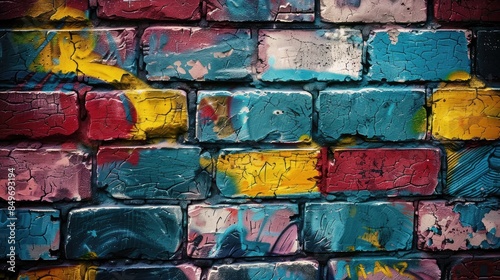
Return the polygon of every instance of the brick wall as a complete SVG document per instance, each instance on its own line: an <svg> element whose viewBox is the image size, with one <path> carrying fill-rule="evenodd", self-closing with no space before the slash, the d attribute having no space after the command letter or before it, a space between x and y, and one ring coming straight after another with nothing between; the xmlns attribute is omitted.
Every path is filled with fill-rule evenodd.
<svg viewBox="0 0 500 280"><path fill-rule="evenodd" d="M154 1L120 0L38 0L12 1L0 0L0 260L0 279L368 279L481 279L500 277L500 8L498 0L446 0L158 0Z"/></svg>

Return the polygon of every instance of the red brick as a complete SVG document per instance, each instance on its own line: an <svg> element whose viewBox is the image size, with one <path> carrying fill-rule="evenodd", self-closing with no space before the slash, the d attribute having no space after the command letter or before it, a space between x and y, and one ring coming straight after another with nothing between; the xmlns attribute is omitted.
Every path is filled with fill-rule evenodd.
<svg viewBox="0 0 500 280"><path fill-rule="evenodd" d="M179 19L184 20L196 20L200 19L200 0L164 0L148 1L126 0L117 1L113 0L97 0L96 3L98 17L112 19L142 19L165 20Z"/></svg>
<svg viewBox="0 0 500 280"><path fill-rule="evenodd" d="M400 148L396 149L382 148L363 149L341 148L337 149L333 148L333 161L326 160L326 148L323 152L323 171L326 175L320 187L322 192L327 193L369 191L373 195L381 194L391 196L414 195L430 195L434 193L438 183L438 176L441 164L439 148Z"/></svg>
<svg viewBox="0 0 500 280"><path fill-rule="evenodd" d="M485 256L478 258L469 257L461 259L455 262L450 269L450 275L449 279L463 280L480 279L500 279L500 255L491 255L489 256Z"/></svg>
<svg viewBox="0 0 500 280"><path fill-rule="evenodd" d="M77 101L77 95L74 93L52 92L29 92L10 91L6 92L0 92L0 120L0 139L4 139L12 136L24 136L32 138L40 138L55 135L69 135L73 133L78 129L79 125L78 114L79 116L79 107Z"/></svg>
<svg viewBox="0 0 500 280"><path fill-rule="evenodd" d="M497 22L500 21L500 1L496 0L459 0L461 1L453 0L436 0L434 4L434 13L437 20L442 21L493 21Z"/></svg>

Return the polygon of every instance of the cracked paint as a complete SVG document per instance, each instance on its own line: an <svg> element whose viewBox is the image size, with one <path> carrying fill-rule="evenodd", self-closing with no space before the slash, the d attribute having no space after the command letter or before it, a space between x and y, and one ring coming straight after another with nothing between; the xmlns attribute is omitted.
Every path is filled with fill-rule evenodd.
<svg viewBox="0 0 500 280"><path fill-rule="evenodd" d="M498 66L500 63L500 59L498 55L500 48L500 30L477 30L476 66L476 70L479 76L487 80L500 80L500 71ZM500 3L498 3L498 11L497 16L500 22Z"/></svg>
<svg viewBox="0 0 500 280"><path fill-rule="evenodd" d="M145 30L141 39L148 80L153 81L186 80L205 81L214 81L248 79L250 75L251 61L254 49L250 31L246 29L219 29L215 28L207 29L191 27L150 27ZM221 53L227 54L221 56Z"/></svg>
<svg viewBox="0 0 500 280"><path fill-rule="evenodd" d="M320 151L315 149L301 149L289 150L285 149L265 150L233 149L222 149L217 160L216 184L224 197L239 197L281 198L292 197L317 197L320 195L317 182L321 175L319 170L317 170L317 165L320 155Z"/></svg>
<svg viewBox="0 0 500 280"><path fill-rule="evenodd" d="M482 1L474 0L434 0L434 17L440 21L458 21L462 22L475 21L487 22L488 21L496 22L500 21L500 2L495 0L480 0Z"/></svg>
<svg viewBox="0 0 500 280"><path fill-rule="evenodd" d="M21 270L18 276L17 280L42 280L46 279L55 280L66 280L70 279L75 280L81 279L94 280L93 278L84 278L87 270L93 267L84 264L72 265L66 264L68 265L59 265L47 267L37 267L32 269L26 270Z"/></svg>
<svg viewBox="0 0 500 280"><path fill-rule="evenodd" d="M0 118L2 121L0 124L0 139L8 138L11 136L25 136L31 138L39 138L56 135L70 135L79 129L79 106L77 100L77 94L73 92L34 92L6 91L0 93Z"/></svg>
<svg viewBox="0 0 500 280"><path fill-rule="evenodd" d="M67 234L65 241L66 259L97 259L118 258L164 260L171 259L180 247L182 236L182 212L179 206L104 206L100 207L83 208L71 210L68 215Z"/></svg>
<svg viewBox="0 0 500 280"><path fill-rule="evenodd" d="M67 148L63 145L47 145L39 147L30 147L0 146L0 169L5 170L9 168L15 168L16 180L16 200L21 201L33 201L52 202L64 200L72 200L77 201L90 199L91 195L91 158L89 154L81 150L71 148ZM8 177L6 172L0 175L0 185L7 186ZM0 198L4 200L8 200L8 188L3 188L0 192Z"/></svg>
<svg viewBox="0 0 500 280"><path fill-rule="evenodd" d="M464 87L444 87L434 90L431 98L432 114L432 122L431 133L434 138L440 140L493 140L500 139L500 90L496 89L479 89Z"/></svg>
<svg viewBox="0 0 500 280"><path fill-rule="evenodd" d="M327 275L326 279L332 280L337 279L350 279L354 280L363 279L369 279L373 280L384 279L410 279L431 280L440 279L441 275L441 271L434 259L411 259L384 257L375 257L371 258L334 259L328 260Z"/></svg>
<svg viewBox="0 0 500 280"><path fill-rule="evenodd" d="M312 97L309 93L302 91L241 90L233 92L223 91L198 91L197 112L197 138L202 142L240 142L249 141L285 143L310 142L312 125Z"/></svg>
<svg viewBox="0 0 500 280"><path fill-rule="evenodd" d="M464 203L447 204L445 201L420 201L418 208L418 225L417 229L418 243L418 248L426 251L449 250L455 251L459 250L480 249L496 249L500 248L500 213L498 201L491 200L481 203L474 203L470 202Z"/></svg>
<svg viewBox="0 0 500 280"><path fill-rule="evenodd" d="M28 0L18 1L0 0L0 17L2 20L23 18L31 18L40 21L63 21L67 22L84 21L89 20L89 7L87 1L73 0Z"/></svg>
<svg viewBox="0 0 500 280"><path fill-rule="evenodd" d="M97 185L115 198L122 199L202 199L207 198L211 184L211 158L209 154L201 154L201 147L165 147L148 145L150 146L101 146L97 155Z"/></svg>
<svg viewBox="0 0 500 280"><path fill-rule="evenodd" d="M131 264L133 265L121 266L102 266L96 267L93 277L88 280L119 280L123 279L130 280L143 280L148 279L152 280L156 279L175 280L200 280L202 271L201 268L188 264L173 265L165 264L161 265Z"/></svg>
<svg viewBox="0 0 500 280"><path fill-rule="evenodd" d="M234 21L238 22L245 21L278 21L283 22L306 21L310 22L314 21L314 0L261 0L257 1L235 0L207 0L207 21Z"/></svg>
<svg viewBox="0 0 500 280"><path fill-rule="evenodd" d="M256 69L258 74L258 78L264 81L307 81L311 80L326 81L334 80L341 81L360 80L362 73L362 54L363 42L360 31L349 29L338 29L334 30L259 30L258 56L259 62Z"/></svg>
<svg viewBox="0 0 500 280"><path fill-rule="evenodd" d="M190 206L188 210L188 236L187 251L189 256L195 258L255 257L259 256L286 255L296 254L298 247L298 226L294 219L298 214L298 206L290 204L273 205L259 204L247 204L238 206L220 205L213 206L205 205L198 205Z"/></svg>
<svg viewBox="0 0 500 280"><path fill-rule="evenodd" d="M10 251L10 246L15 246L17 259L24 260L55 260L59 257L53 253L59 249L60 235L60 215L59 210L48 208L16 208L15 213L16 220L7 220L11 217L10 212L5 208L0 210L0 236L5 237L0 246L0 254L5 257ZM7 244L7 238L10 233L9 226L15 222L15 244Z"/></svg>
<svg viewBox="0 0 500 280"><path fill-rule="evenodd" d="M420 140L425 138L426 133L427 119L425 107L425 90L418 88L396 87L380 88L338 89L332 89L321 91L317 100L316 107L319 112L318 117L318 133L327 140L335 140L344 136L359 135L376 139L389 141Z"/></svg>
<svg viewBox="0 0 500 280"><path fill-rule="evenodd" d="M254 280L269 279L276 280L283 279L306 280L319 280L320 278L319 266L318 262L309 260L295 260L297 261L274 262L266 262L240 263L216 265L211 268L208 273L208 280L216 280L237 279Z"/></svg>
<svg viewBox="0 0 500 280"><path fill-rule="evenodd" d="M358 148L332 148L333 159L328 162L326 151L323 155L324 162L323 171L326 175L320 188L322 193L340 194L349 197L390 196L402 196L431 195L435 193L438 182L438 177L441 165L440 156L440 150L436 148L397 148L393 149L385 148L364 149Z"/></svg>
<svg viewBox="0 0 500 280"><path fill-rule="evenodd" d="M341 23L348 22L355 22L370 23L374 22L381 23L394 23L392 22L402 23L425 22L427 17L426 0L375 0L339 1L321 0L321 20L328 22L337 22ZM351 2L356 2L355 4Z"/></svg>
<svg viewBox="0 0 500 280"><path fill-rule="evenodd" d="M114 19L134 19L171 20L196 20L200 19L200 0L178 0L174 1L170 0L157 0L153 1L135 0L125 0L121 1L105 0L96 0L97 14L99 18Z"/></svg>
<svg viewBox="0 0 500 280"><path fill-rule="evenodd" d="M362 203L337 202L333 203L305 203L303 236L304 240L304 249L308 252L341 252L364 251L386 251L407 250L411 249L413 234L413 222L414 208L412 202L372 202Z"/></svg>
<svg viewBox="0 0 500 280"><path fill-rule="evenodd" d="M500 190L498 183L500 180L500 143L492 143L488 145L482 145L470 143L465 145L455 144L457 145L447 145L447 165L448 167L446 179L446 186L443 190L445 194L461 198L486 198L490 196L500 196Z"/></svg>
<svg viewBox="0 0 500 280"><path fill-rule="evenodd" d="M465 30L425 30L397 29L399 32L397 43L394 43L394 37L391 41L391 34L394 30L389 31L385 30L374 30L367 41L367 56L370 66L367 76L370 80L395 82L418 81L463 80L470 80L471 63L469 58L468 41L469 32ZM462 75L450 75L458 72L462 73Z"/></svg>
<svg viewBox="0 0 500 280"><path fill-rule="evenodd" d="M86 96L86 108L88 112L89 124L88 136L92 139L97 140L126 139L135 140L142 140L147 138L168 137L172 138L187 131L187 106L186 93L181 90L157 90L152 89L148 90L133 90L102 92L89 92Z"/></svg>
<svg viewBox="0 0 500 280"><path fill-rule="evenodd" d="M450 279L463 280L467 280L474 279L472 280L489 279L496 279L500 278L500 255L493 255L491 256L470 258L464 258L459 260L454 263L450 269L449 275Z"/></svg>

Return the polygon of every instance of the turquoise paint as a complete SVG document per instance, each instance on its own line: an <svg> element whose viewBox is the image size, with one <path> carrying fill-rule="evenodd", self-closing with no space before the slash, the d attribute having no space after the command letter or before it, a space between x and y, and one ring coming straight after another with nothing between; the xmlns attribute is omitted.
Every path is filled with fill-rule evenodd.
<svg viewBox="0 0 500 280"><path fill-rule="evenodd" d="M466 227L468 226L472 228L474 232L486 230L485 226L482 220L488 212L499 210L499 206L497 201L489 201L475 204L470 203L466 204L456 204L453 209L453 211L459 214L461 224ZM490 243L489 245L482 248L492 247ZM500 237L495 239L500 240Z"/></svg>
<svg viewBox="0 0 500 280"><path fill-rule="evenodd" d="M133 105L125 94L120 94L119 97L122 103L126 116L126 120L131 124L135 124L134 116L132 112L135 112L135 107L134 109Z"/></svg>
<svg viewBox="0 0 500 280"><path fill-rule="evenodd" d="M272 81L276 82L281 81L309 81L313 80L322 81L355 81L361 79L361 70L358 76L336 73L329 72L323 71L318 71L302 69L276 69L272 67L271 62L269 68L265 72L261 74L261 79L264 81Z"/></svg>

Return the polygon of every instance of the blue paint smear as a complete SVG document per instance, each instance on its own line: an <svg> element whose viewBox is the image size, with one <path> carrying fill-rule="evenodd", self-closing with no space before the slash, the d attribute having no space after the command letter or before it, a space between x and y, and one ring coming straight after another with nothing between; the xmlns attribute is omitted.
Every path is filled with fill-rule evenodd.
<svg viewBox="0 0 500 280"><path fill-rule="evenodd" d="M125 94L120 94L119 97L123 105L125 112L126 116L126 120L131 124L135 124L133 118L131 109L133 108L133 105L129 99Z"/></svg>
<svg viewBox="0 0 500 280"><path fill-rule="evenodd" d="M494 210L499 209L498 202L494 201L489 201L475 204L469 203L465 204L461 203L454 206L453 211L460 214L460 221L463 226L470 226L475 232L477 231L486 230L485 226L482 221L486 214Z"/></svg>
<svg viewBox="0 0 500 280"><path fill-rule="evenodd" d="M143 265L139 266L135 266L119 267L111 267L101 266L96 268L95 280L120 280L124 279L131 280L152 280L165 279L186 280L190 280L188 276L180 268L173 266L168 265L156 266Z"/></svg>
<svg viewBox="0 0 500 280"><path fill-rule="evenodd" d="M215 280L225 280L229 279L248 280L257 280L261 279L272 280L306 280L319 279L319 272L317 267L310 262L295 262L297 263L289 262L274 263L266 262L268 263L258 262L260 263L246 264L238 264L218 266L216 271L212 272L210 279Z"/></svg>
<svg viewBox="0 0 500 280"><path fill-rule="evenodd" d="M233 21L275 21L282 5L282 3L278 1L262 0L253 1L243 0L217 0L224 9L221 13L228 12L223 16L226 20ZM306 12L313 13L314 1L312 0L290 0L285 3L290 6L292 11L291 13L295 13L299 15ZM284 14L290 13L289 11Z"/></svg>
<svg viewBox="0 0 500 280"><path fill-rule="evenodd" d="M270 62L270 68L261 75L261 79L264 81L307 81L315 80L320 81L353 81L361 79L361 74L358 75L358 77L351 75L335 73L322 71L318 71L302 69L277 69L273 68Z"/></svg>
<svg viewBox="0 0 500 280"><path fill-rule="evenodd" d="M431 81L448 80L448 76L454 72L459 71L464 71L470 74L470 61L468 53L468 43L465 32L461 31L438 30L436 31L406 32L400 32L397 38L397 43L392 43L388 32L378 32L367 41L368 45L367 50L369 64L371 65L367 77L372 80L383 80L400 82L403 81L411 81L424 80Z"/></svg>

